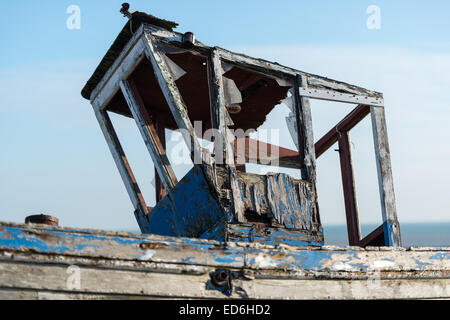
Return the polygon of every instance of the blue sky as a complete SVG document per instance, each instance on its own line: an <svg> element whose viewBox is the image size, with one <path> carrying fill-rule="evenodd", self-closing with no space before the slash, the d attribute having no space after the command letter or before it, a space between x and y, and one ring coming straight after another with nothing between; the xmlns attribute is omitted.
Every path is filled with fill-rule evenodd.
<svg viewBox="0 0 450 320"><path fill-rule="evenodd" d="M431 51L448 50L450 45L446 38L450 25L448 17L450 3L444 0L440 1L436 0L425 4L421 1L264 1L174 1L168 3L163 1L132 1L132 9L149 12L157 16L173 20L180 24L179 30L192 30L206 43L214 43L220 46L315 43L344 45L349 44L371 44L394 45L416 50ZM2 50L2 66L22 65L27 62L74 59L95 59L102 55L116 36L116 32L125 21L117 11L123 1L81 1L20 0L3 3L0 15L0 24L3 42L8 44ZM77 4L82 10L82 30L72 31L65 28L67 6ZM367 17L366 8L374 3L382 9L382 29L376 32L367 29L365 23Z"/></svg>
<svg viewBox="0 0 450 320"><path fill-rule="evenodd" d="M397 201L400 222L449 221L450 199L447 195L447 181L450 176L450 130L448 125L450 100L450 44L448 37L450 30L450 1L233 1L131 1L132 10L145 11L180 24L178 31L193 31L202 42L269 59L306 71L338 79L385 93ZM19 0L4 2L0 14L1 45L0 58L0 220L21 222L28 214L45 212L59 217L64 225L113 229L136 229L131 205L88 102L81 97L80 91L126 21L119 12L122 1L46 1ZM354 134L355 158L362 222L378 222L380 217L369 123L364 123ZM345 222L337 156L332 152L319 161L319 193L324 224ZM132 123L115 118L126 150L151 202L152 196L152 165L148 163L148 155ZM314 103L313 113L317 139L352 109L348 106L334 104ZM67 7L77 4L81 10L81 30L70 30L66 28ZM368 5L378 5L381 10L381 30L369 30L366 25Z"/></svg>

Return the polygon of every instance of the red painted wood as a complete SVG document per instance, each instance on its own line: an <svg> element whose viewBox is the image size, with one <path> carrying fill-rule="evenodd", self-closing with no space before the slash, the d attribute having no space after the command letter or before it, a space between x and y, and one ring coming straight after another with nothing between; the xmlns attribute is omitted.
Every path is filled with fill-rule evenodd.
<svg viewBox="0 0 450 320"><path fill-rule="evenodd" d="M376 229L371 233L361 240L359 246L363 247L372 246L383 246L385 245L384 232L384 226L382 225Z"/></svg>
<svg viewBox="0 0 450 320"><path fill-rule="evenodd" d="M266 143L246 137L244 138L237 138L235 141L235 155L238 160L237 164L243 165L243 161L240 159L245 159L245 163L252 162L267 164L271 160L278 161L280 167L300 168L300 160L299 153L296 151ZM241 150L242 139L245 144L245 149Z"/></svg>
<svg viewBox="0 0 450 320"><path fill-rule="evenodd" d="M359 105L350 113L338 124L332 129L322 138L317 142L315 147L316 151L316 158L318 158L325 152L334 144L338 141L339 135L349 131L354 127L370 113L370 106L363 105Z"/></svg>
<svg viewBox="0 0 450 320"><path fill-rule="evenodd" d="M160 201L165 197L166 193L162 182L158 174L156 168L155 170L155 184L156 200L157 204ZM155 123L155 128L160 141L163 148L166 149L166 142L165 127L159 120L161 119L157 119Z"/></svg>
<svg viewBox="0 0 450 320"><path fill-rule="evenodd" d="M348 131L339 137L339 149L341 169L344 197L347 222L349 245L354 246L358 246L361 239L361 235L356 196L353 168L352 162L350 141Z"/></svg>

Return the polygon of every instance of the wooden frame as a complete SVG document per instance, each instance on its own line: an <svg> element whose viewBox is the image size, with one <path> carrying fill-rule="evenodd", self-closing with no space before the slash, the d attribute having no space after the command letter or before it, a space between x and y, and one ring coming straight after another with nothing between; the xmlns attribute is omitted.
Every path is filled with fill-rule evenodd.
<svg viewBox="0 0 450 320"><path fill-rule="evenodd" d="M145 44L145 54L152 64L154 73L160 87L173 116L178 128L185 130L190 134L187 136L183 136L188 147L191 152L191 159L194 165L202 164L211 158L203 155L209 152L201 147L191 122L188 116L187 109L183 101L173 78L160 52L154 48L157 44L155 39L151 35L147 34L142 38Z"/></svg>
<svg viewBox="0 0 450 320"><path fill-rule="evenodd" d="M135 178L126 156L115 131L112 123L106 111L102 110L95 110L95 114L99 123L101 129L104 135L114 160L124 183L127 191L136 213L146 215L148 212L148 208Z"/></svg>
<svg viewBox="0 0 450 320"><path fill-rule="evenodd" d="M401 238L400 229L397 217L389 148L385 118L384 107L379 107L364 105L359 105L339 123L322 138L316 144L316 155L319 157L334 144L338 141L339 147L342 179L346 212L349 244L355 246L376 246L381 245L381 237L384 245L397 247L401 246ZM363 239L361 239L361 235L355 185L349 132L354 127L370 113L372 117L372 127L374 138L375 150L378 172L383 225Z"/></svg>
<svg viewBox="0 0 450 320"><path fill-rule="evenodd" d="M132 73L139 63L145 56L144 51L145 45L142 38L144 26L141 26L136 32L130 40L114 63L106 73L103 78L93 91L92 91L90 99L92 105L95 110L103 110L114 96L120 89L120 82L127 79L130 74Z"/></svg>
<svg viewBox="0 0 450 320"><path fill-rule="evenodd" d="M341 167L341 171L344 194L344 199L345 205L349 243L351 245L359 245L361 238L361 233L357 201L353 165L351 146L350 138L350 134L348 131L341 134L338 141Z"/></svg>
<svg viewBox="0 0 450 320"><path fill-rule="evenodd" d="M266 61L231 52L221 48L212 48L197 42L192 48L188 49L208 56L208 76L210 88L212 123L223 134L225 163L229 167L232 185L236 184L234 176L235 167L233 142L229 140L226 122L221 62L226 61L243 68L295 82L296 89L294 95L298 137L300 149L298 166L302 171L302 179L312 182L315 190L316 176L316 159L335 143L339 141L342 174L350 243L354 245L370 245L379 240L382 229L385 237L385 246L401 246L401 241L399 225L397 217L384 110L384 102L382 94L342 82L307 73ZM168 195L177 182L175 176L166 156L161 136L144 107L136 88L127 79L142 59L148 58L152 65L156 78L178 127L189 133L183 137L191 152L191 158L194 164L202 166L205 172L210 172L215 163L209 152L201 147L190 120L182 98L158 47L159 42L182 47L182 35L157 27L144 24L138 29L117 59L91 94L91 102L112 154L136 211L147 213L147 208L105 109L108 103L120 89L123 93L155 164L155 168ZM379 180L383 222L383 226L361 241L351 153L349 131L371 112ZM311 111L309 99L315 99L360 104L354 111L314 145ZM240 206L235 200L235 211ZM282 165L291 165L287 159ZM157 190L161 198L162 187ZM287 156L289 150L284 150Z"/></svg>
<svg viewBox="0 0 450 320"><path fill-rule="evenodd" d="M221 163L233 167L235 166L234 157L234 141L229 141L228 127L226 121L226 111L222 73L222 64L220 54L217 49L213 49L207 63L208 67L208 81L210 93L210 109L212 120L212 126L219 131L222 137L222 146L215 146L216 154L216 163L217 161L217 152L220 152Z"/></svg>
<svg viewBox="0 0 450 320"><path fill-rule="evenodd" d="M297 89L295 90L294 99L296 108L295 109L297 122L298 142L300 157L302 168L302 179L311 182L315 190L316 180L316 157L315 153L312 120L310 102L308 98L300 96ZM296 76L295 88L308 88L308 83L305 76Z"/></svg>
<svg viewBox="0 0 450 320"><path fill-rule="evenodd" d="M134 83L130 80L122 80L120 83L120 87L138 127L147 148L150 154L159 177L166 191L170 194L171 191L178 182L172 168L166 155L165 147L162 144L155 126L148 113Z"/></svg>
<svg viewBox="0 0 450 320"><path fill-rule="evenodd" d="M384 107L371 107L371 114L372 122L377 165L381 204L384 228L385 242L387 246L401 246L401 239L400 226L397 217L396 205L394 189L390 155L389 143L387 134L387 130Z"/></svg>
<svg viewBox="0 0 450 320"><path fill-rule="evenodd" d="M379 97L372 97L364 96L353 94L349 94L333 91L321 89L315 89L299 88L300 96L312 98L320 100L332 101L346 103L360 104L378 106L383 106L384 102L383 98Z"/></svg>

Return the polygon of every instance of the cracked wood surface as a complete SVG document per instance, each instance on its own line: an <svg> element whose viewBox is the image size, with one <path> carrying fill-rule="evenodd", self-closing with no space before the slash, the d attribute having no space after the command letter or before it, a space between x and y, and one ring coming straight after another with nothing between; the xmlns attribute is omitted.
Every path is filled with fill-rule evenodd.
<svg viewBox="0 0 450 320"><path fill-rule="evenodd" d="M5 223L0 223L0 298L21 297L33 299L113 299L137 297L146 299L161 298L226 298L211 285L210 274L218 268L240 271L240 276L233 280L234 292L230 298L281 299L379 299L450 298L450 248L408 248L369 247L365 249L354 247L341 248L332 246L308 247L279 246L243 243L223 243L194 239L184 239L147 235ZM67 289L68 266L78 266L80 274L80 287L72 290Z"/></svg>

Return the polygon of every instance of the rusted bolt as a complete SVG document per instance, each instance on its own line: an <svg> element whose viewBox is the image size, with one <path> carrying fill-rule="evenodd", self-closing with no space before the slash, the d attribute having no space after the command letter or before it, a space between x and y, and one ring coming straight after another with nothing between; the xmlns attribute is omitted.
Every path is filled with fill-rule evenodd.
<svg viewBox="0 0 450 320"><path fill-rule="evenodd" d="M52 226L58 226L59 224L59 219L55 217L47 215L42 214L40 215L33 215L26 217L25 222L26 224L30 223L35 224L40 224Z"/></svg>
<svg viewBox="0 0 450 320"><path fill-rule="evenodd" d="M218 283L222 283L227 281L229 276L227 272L223 270L221 270L217 272L216 277Z"/></svg>
<svg viewBox="0 0 450 320"><path fill-rule="evenodd" d="M215 286L225 288L223 287L228 287L230 278L230 274L228 270L222 269L217 269L212 276L212 281Z"/></svg>
<svg viewBox="0 0 450 320"><path fill-rule="evenodd" d="M182 36L182 40L183 44L187 47L192 47L194 46L196 41L195 34L191 32L187 32Z"/></svg>
<svg viewBox="0 0 450 320"><path fill-rule="evenodd" d="M211 283L215 286L215 288L227 296L230 296L233 290L232 282L233 276L233 272L230 271L225 269L217 269L215 272L210 274L211 279Z"/></svg>
<svg viewBox="0 0 450 320"><path fill-rule="evenodd" d="M238 104L234 104L227 106L227 109L230 114L237 114L241 112L241 110L242 110L240 105Z"/></svg>

